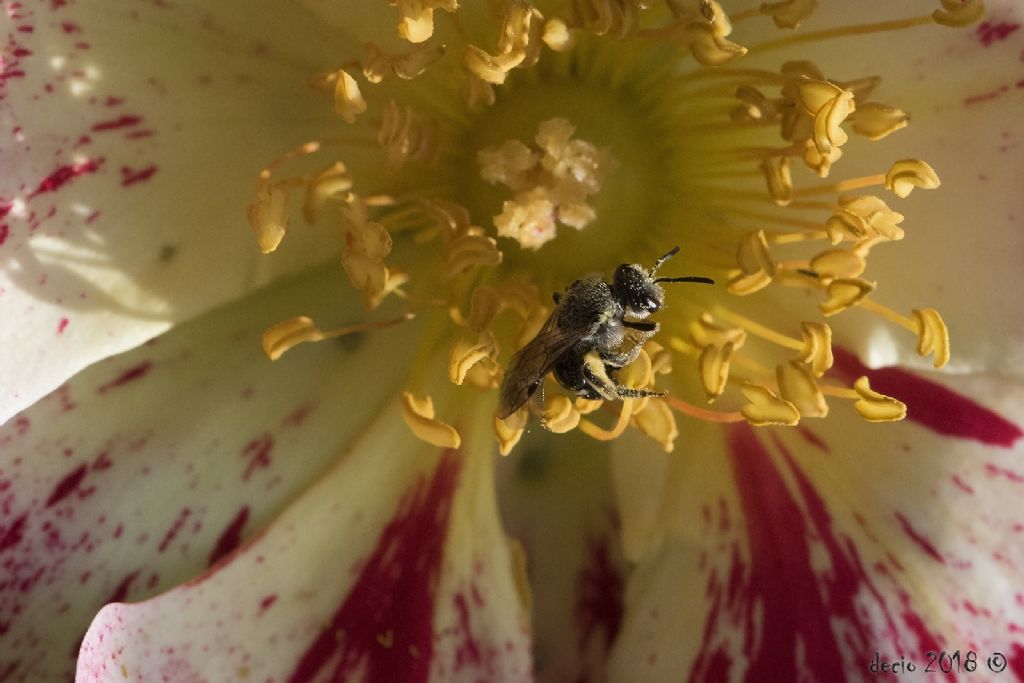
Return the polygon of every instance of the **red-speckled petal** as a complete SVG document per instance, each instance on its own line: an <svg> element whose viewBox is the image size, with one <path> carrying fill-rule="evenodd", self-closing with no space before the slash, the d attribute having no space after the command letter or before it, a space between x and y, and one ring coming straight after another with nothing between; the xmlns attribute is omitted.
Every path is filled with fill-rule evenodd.
<svg viewBox="0 0 1024 683"><path fill-rule="evenodd" d="M360 302L345 303L338 295L348 286L341 268L333 267L278 285L187 323L129 353L94 365L0 429L0 671L7 682L68 681L81 639L91 619L105 602L143 599L198 574L222 558L272 520L284 505L331 467L345 447L392 402L406 379L407 341L417 323L297 348L274 364L263 355L259 340L262 329L295 313L296 302L325 325L358 321L365 315ZM390 358L387 369L377 361Z"/></svg>
<svg viewBox="0 0 1024 683"><path fill-rule="evenodd" d="M337 229L296 229L273 260L261 256L246 221L246 205L254 199L258 169L286 149L325 133L333 123L329 106L304 84L307 76L338 57L340 44L321 24L291 2L253 4L244 0L120 3L77 0L6 2L5 41L0 71L0 315L6 321L0 332L4 355L0 399L1 423L90 363L132 347L179 322L329 254Z"/></svg>
<svg viewBox="0 0 1024 683"><path fill-rule="evenodd" d="M624 499L624 533L637 526L648 531L646 544L637 546L639 565L629 588L623 631L613 655L611 680L861 680L871 677L871 661L911 661L922 673L930 662L928 652L974 652L980 678L993 675L985 662L997 652L1010 659L1024 641L1024 553L1018 537L1024 534L1024 518L1016 502L1024 489L1022 425L1024 421L1024 392L1019 385L983 378L950 378L938 375L902 380L904 391L943 394L945 404L909 401L909 419L885 426L862 423L850 406L836 405L827 420L795 430L756 429L742 424L718 430L720 447L673 454L664 465L664 487L655 501L641 507ZM616 482L621 493L635 492L645 462L616 453ZM891 375L871 379L881 389ZM704 425L693 431L711 432L716 428Z"/></svg>
<svg viewBox="0 0 1024 683"><path fill-rule="evenodd" d="M499 523L493 490L493 443L485 410L463 411L470 425L461 451L441 451L418 440L402 427L397 405L345 454L339 466L282 514L267 531L224 565L181 587L138 605L109 605L99 613L83 643L77 681L128 680L269 680L307 683L314 681L531 681L528 628L514 577L512 556Z"/></svg>
<svg viewBox="0 0 1024 683"><path fill-rule="evenodd" d="M554 438L533 430L499 466L498 477L502 515L510 535L520 542L526 555L533 599L533 625L536 678L540 682L585 681L604 680L607 658L621 624L626 572L604 445L576 432Z"/></svg>

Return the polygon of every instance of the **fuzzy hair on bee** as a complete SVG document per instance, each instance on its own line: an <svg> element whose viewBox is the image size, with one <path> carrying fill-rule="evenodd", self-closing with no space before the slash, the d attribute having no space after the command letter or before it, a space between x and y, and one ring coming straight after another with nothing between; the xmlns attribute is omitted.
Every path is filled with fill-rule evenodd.
<svg viewBox="0 0 1024 683"><path fill-rule="evenodd" d="M616 382L615 372L636 360L645 342L658 332L660 324L644 320L665 306L665 294L660 282L688 282L715 284L710 278L696 276L655 278L659 266L680 252L677 245L657 260L650 271L637 264L622 264L617 267L610 284L596 275L572 282L563 293L553 295L555 308L537 335L511 358L500 388L497 418L505 419L521 408L540 389L547 373L553 373L556 381L572 395L592 400L601 399L610 401L651 396L662 396L666 393L627 387ZM633 343L626 351L627 341Z"/></svg>

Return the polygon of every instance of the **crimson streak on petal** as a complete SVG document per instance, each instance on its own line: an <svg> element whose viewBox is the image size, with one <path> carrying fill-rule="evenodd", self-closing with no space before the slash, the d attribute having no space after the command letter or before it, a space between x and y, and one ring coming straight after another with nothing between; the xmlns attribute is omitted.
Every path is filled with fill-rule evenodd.
<svg viewBox="0 0 1024 683"><path fill-rule="evenodd" d="M747 526L749 561L734 549L725 604L721 603L724 587L713 578L709 588L713 605L705 627L703 647L690 675L690 681L705 680L711 675L726 681L732 661L720 643L725 631L743 632L743 653L748 660L744 681L781 680L846 681L848 672L869 664L876 637L863 619L863 600L875 601L890 634L898 633L895 618L879 591L868 576L851 542L836 534L827 506L778 438L773 441L782 457L774 458L748 425L736 425L728 431L728 452ZM822 561L811 559L819 553L828 559L828 572L815 571ZM906 651L907 643L891 642L896 651ZM739 624L718 625L722 618L740 620ZM785 478L777 466L784 464L791 475Z"/></svg>
<svg viewBox="0 0 1024 683"><path fill-rule="evenodd" d="M1011 447L1024 433L1020 427L974 401L943 386L901 369L892 367L870 370L852 353L836 346L833 350L837 370L851 377L866 375L873 389L903 401L908 407L907 418L935 432L1004 447Z"/></svg>
<svg viewBox="0 0 1024 683"><path fill-rule="evenodd" d="M431 478L423 477L403 498L394 517L381 534L374 552L366 561L355 583L343 603L304 654L288 679L289 683L305 683L327 680L339 683L350 680L357 671L363 671L365 683L425 683L429 677L433 647L433 622L436 593L447 532L449 515L459 473L459 455L453 451L445 451ZM334 670L326 680L321 674L322 669L335 659Z"/></svg>

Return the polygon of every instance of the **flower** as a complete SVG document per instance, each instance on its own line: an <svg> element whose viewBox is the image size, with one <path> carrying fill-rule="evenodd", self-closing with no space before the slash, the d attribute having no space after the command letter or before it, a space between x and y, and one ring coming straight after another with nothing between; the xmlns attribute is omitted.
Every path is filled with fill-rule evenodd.
<svg viewBox="0 0 1024 683"><path fill-rule="evenodd" d="M3 67L11 168L2 195L8 337L0 547L5 570L0 617L6 645L0 670L10 680L66 679L77 655L81 680L346 679L358 671L373 680L547 679L663 680L744 674L750 680L859 678L877 657L926 665L927 651L961 650L962 662L1021 671L1018 520L1007 503L1019 485L1019 416L1017 306L978 305L977 288L949 287L971 261L1010 283L1016 177L1015 78L977 66L1020 53L1017 10L1001 6L969 31L918 25L975 21L979 4L944 2L918 18L850 18L803 3L771 3L727 16L717 4L668 3L640 19L642 3L593 1L566 8L511 3L504 11L402 0L361 9L315 2L256 11L243 4L151 4L117 11L65 2L8 4L12 28ZM678 240L684 250L670 265L722 281L713 293L670 290L660 332L618 378L631 386L670 388L671 395L597 405L550 394L538 416L493 421L493 398L504 362L547 318L547 296L578 276L631 259L649 264ZM966 123L981 168L949 160L950 128ZM937 305L955 333L954 375L925 370L909 348L943 365L949 352ZM1001 241L961 238L978 213L996 225ZM261 252L244 242L237 224L246 203ZM307 219L338 211L342 222L287 220L299 199ZM501 515L492 460L495 440L513 455L498 465ZM522 433L528 418L566 436ZM756 430L743 421L800 423ZM623 88L636 97L610 110ZM903 45L926 52L900 61Z"/></svg>

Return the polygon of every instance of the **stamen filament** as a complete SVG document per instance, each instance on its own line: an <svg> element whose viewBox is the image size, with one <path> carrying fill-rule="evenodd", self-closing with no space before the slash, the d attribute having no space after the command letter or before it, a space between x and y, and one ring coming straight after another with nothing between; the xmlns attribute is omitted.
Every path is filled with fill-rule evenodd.
<svg viewBox="0 0 1024 683"><path fill-rule="evenodd" d="M746 421L740 412L725 412L712 410L696 406L682 400L671 395L664 398L668 405L677 411L688 416L704 421L720 423L732 423Z"/></svg>
<svg viewBox="0 0 1024 683"><path fill-rule="evenodd" d="M917 326L913 319L904 316L883 305L876 302L869 298L865 298L859 304L861 308L868 310L879 315L887 320L901 326L915 334L919 331Z"/></svg>
<svg viewBox="0 0 1024 683"><path fill-rule="evenodd" d="M779 39L749 46L747 54L752 54L790 46L801 43L814 42L840 37L876 33L904 29L922 25L935 23L931 15L921 16L866 24L837 27L818 31L792 35Z"/></svg>
<svg viewBox="0 0 1024 683"><path fill-rule="evenodd" d="M632 413L633 399L626 399L622 401L622 405L617 422L611 430L605 430L589 420L584 418L580 420L578 427L581 431L595 439L603 441L609 441L618 438L625 431Z"/></svg>
<svg viewBox="0 0 1024 683"><path fill-rule="evenodd" d="M840 181L835 183L793 190L793 196L805 196L823 194L840 194L849 191L877 185L884 185L886 177L885 173L867 176Z"/></svg>
<svg viewBox="0 0 1024 683"><path fill-rule="evenodd" d="M716 305L711 308L712 315L744 328L749 332L783 347L799 351L803 350L804 342L786 336L739 314L734 313L723 307Z"/></svg>
<svg viewBox="0 0 1024 683"><path fill-rule="evenodd" d="M854 389L821 383L819 383L818 387L822 394L845 399L859 400L862 397Z"/></svg>

